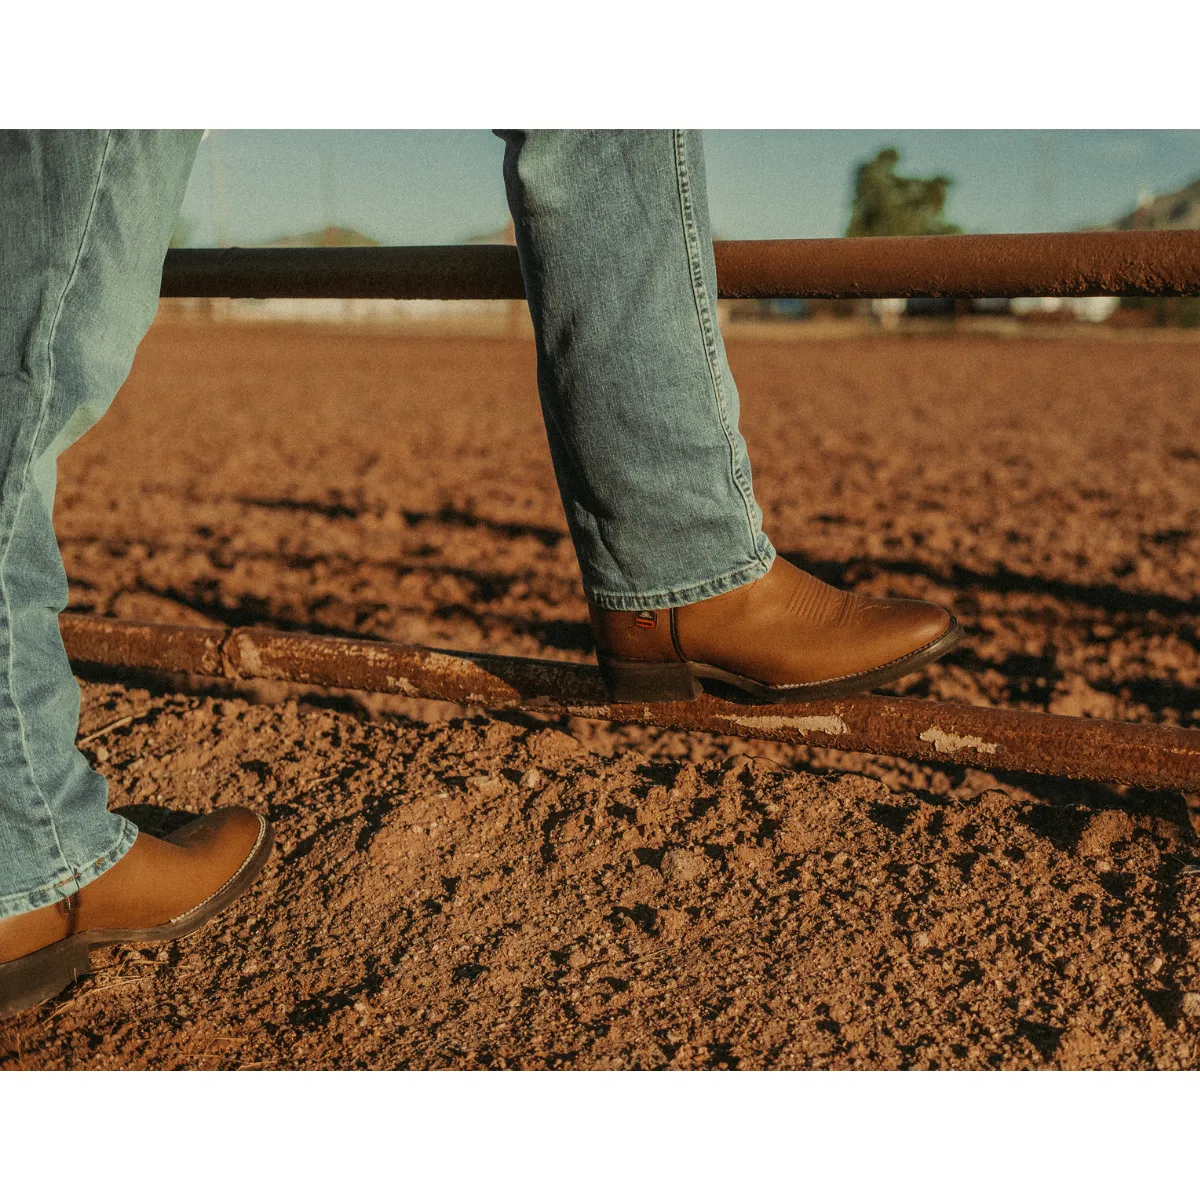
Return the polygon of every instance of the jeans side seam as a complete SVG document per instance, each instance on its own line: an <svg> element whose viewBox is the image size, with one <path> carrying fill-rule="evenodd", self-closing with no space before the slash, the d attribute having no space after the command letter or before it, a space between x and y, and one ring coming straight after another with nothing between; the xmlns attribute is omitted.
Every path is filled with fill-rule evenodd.
<svg viewBox="0 0 1200 1200"><path fill-rule="evenodd" d="M74 879L81 874L67 861L52 809L34 773L24 718L13 687L13 636L5 574L12 543L12 535L29 490L29 475L36 456L37 446L48 415L55 377L54 346L68 296L78 276L96 211L112 140L111 131L106 136L76 254L51 321L46 340L46 381L39 406L38 419L30 443L27 457L21 469L12 518L0 532L0 608L7 631L7 645L3 663L4 681L13 704L24 766L33 789L50 821L50 826L65 873Z"/></svg>
<svg viewBox="0 0 1200 1200"><path fill-rule="evenodd" d="M689 265L690 280L718 418L727 443L731 477L742 501L747 522L751 551L756 560L761 560L751 507L738 466L734 439L728 423L727 409L713 334L708 294L704 284L701 262L699 240L692 209L690 181L681 130L672 130L677 186Z"/></svg>

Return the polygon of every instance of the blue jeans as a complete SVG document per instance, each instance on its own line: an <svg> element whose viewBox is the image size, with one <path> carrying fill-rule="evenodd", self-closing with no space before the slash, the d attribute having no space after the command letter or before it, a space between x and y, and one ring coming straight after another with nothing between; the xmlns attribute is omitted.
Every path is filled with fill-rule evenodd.
<svg viewBox="0 0 1200 1200"><path fill-rule="evenodd" d="M738 399L720 337L700 137L688 132L505 131L505 177L537 340L538 381L552 458L588 598L600 607L627 610L673 607L717 595L764 575L775 558L753 496L749 463L738 427ZM193 132L0 132L0 918L64 899L117 862L137 837L134 826L107 810L107 785L75 747L80 699L57 628L68 588L51 522L57 456L103 415L124 378L156 308L162 262L200 138Z"/></svg>
<svg viewBox="0 0 1200 1200"><path fill-rule="evenodd" d="M693 131L506 131L505 182L536 336L539 390L554 468L588 599L601 608L629 611L674 607L707 599L759 578L770 568L775 552L762 531L745 445L738 428L739 402L716 319L717 287L709 224L701 137Z"/></svg>

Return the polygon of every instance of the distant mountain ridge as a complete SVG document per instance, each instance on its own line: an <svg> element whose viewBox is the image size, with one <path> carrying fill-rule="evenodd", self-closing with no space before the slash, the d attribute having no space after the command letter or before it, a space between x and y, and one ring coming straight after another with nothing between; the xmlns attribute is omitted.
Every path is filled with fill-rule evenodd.
<svg viewBox="0 0 1200 1200"><path fill-rule="evenodd" d="M382 245L379 241L352 228L332 225L324 229L281 237L260 244L265 248L323 247L373 247ZM490 244L515 245L514 227L511 221L505 227L491 232L466 238L467 244Z"/></svg>
<svg viewBox="0 0 1200 1200"><path fill-rule="evenodd" d="M281 237L262 244L268 248L317 247L346 247L379 246L380 242L352 228L333 225L321 230Z"/></svg>

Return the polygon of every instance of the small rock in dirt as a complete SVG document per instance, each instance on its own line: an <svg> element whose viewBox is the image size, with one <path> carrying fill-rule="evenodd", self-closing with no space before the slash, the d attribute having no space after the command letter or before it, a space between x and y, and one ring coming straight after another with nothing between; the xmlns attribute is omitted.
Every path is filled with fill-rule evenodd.
<svg viewBox="0 0 1200 1200"><path fill-rule="evenodd" d="M663 877L674 883L684 883L693 881L706 873L707 865L704 856L680 849L675 849L667 852L662 858L661 869Z"/></svg>
<svg viewBox="0 0 1200 1200"><path fill-rule="evenodd" d="M1078 848L1080 855L1101 857L1115 843L1127 840L1133 836L1135 829L1133 821L1127 813L1114 809L1100 811L1090 818L1079 840Z"/></svg>
<svg viewBox="0 0 1200 1200"><path fill-rule="evenodd" d="M526 746L531 755L552 764L567 758L577 757L585 752L576 738L562 731L553 729L544 729L528 738Z"/></svg>
<svg viewBox="0 0 1200 1200"><path fill-rule="evenodd" d="M1164 964L1164 960L1160 956L1155 956L1147 965L1147 972L1152 975L1157 974Z"/></svg>
<svg viewBox="0 0 1200 1200"><path fill-rule="evenodd" d="M485 798L493 798L501 794L503 790L503 782L494 776L480 774L472 777L468 781L470 787Z"/></svg>
<svg viewBox="0 0 1200 1200"><path fill-rule="evenodd" d="M1194 992L1189 992L1183 994L1181 1008L1184 1015L1191 1017L1200 1017L1200 993Z"/></svg>
<svg viewBox="0 0 1200 1200"><path fill-rule="evenodd" d="M993 788L982 791L975 796L973 802L978 808L980 815L1004 818L1012 812L1013 802L1011 797L1005 790Z"/></svg>
<svg viewBox="0 0 1200 1200"><path fill-rule="evenodd" d="M536 768L529 768L522 776L520 780L521 787L530 790L537 788L541 784L542 778L540 771Z"/></svg>

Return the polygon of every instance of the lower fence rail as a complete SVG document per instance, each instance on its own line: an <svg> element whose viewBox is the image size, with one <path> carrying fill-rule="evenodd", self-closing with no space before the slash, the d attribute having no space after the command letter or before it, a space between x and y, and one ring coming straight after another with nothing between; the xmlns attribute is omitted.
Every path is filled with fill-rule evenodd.
<svg viewBox="0 0 1200 1200"><path fill-rule="evenodd" d="M744 705L708 695L691 702L609 704L596 668L547 660L436 650L417 646L247 628L201 627L143 623L66 613L59 624L69 657L76 663L121 668L182 672L234 680L262 679L394 694L502 710L513 709L886 755L1005 771L1017 771L1188 792L1200 791L1200 731L863 694L827 703Z"/></svg>

